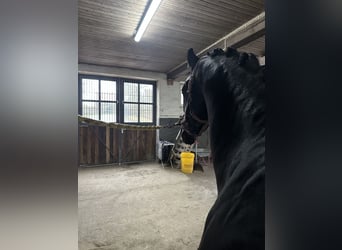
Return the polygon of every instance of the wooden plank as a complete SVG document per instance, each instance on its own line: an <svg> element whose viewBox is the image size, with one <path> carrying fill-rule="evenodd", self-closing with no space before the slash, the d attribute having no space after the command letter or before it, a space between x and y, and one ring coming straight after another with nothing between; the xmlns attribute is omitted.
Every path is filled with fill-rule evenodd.
<svg viewBox="0 0 342 250"><path fill-rule="evenodd" d="M90 129L91 145L91 159L90 164L95 164L95 146L97 139L96 141L95 132L95 126L91 126L89 127Z"/></svg>
<svg viewBox="0 0 342 250"><path fill-rule="evenodd" d="M125 130L123 135L122 137L123 141L122 146L122 162L135 162L143 160L145 160L140 157L140 147L145 147L147 143L143 142L139 142L140 138L138 134L147 132L149 131L129 130Z"/></svg>
<svg viewBox="0 0 342 250"><path fill-rule="evenodd" d="M151 131L144 131L147 133L144 133L144 145L142 149L143 154L142 158L145 160L149 160L149 155L150 147L151 147L150 143L151 135L150 137L151 132L150 134Z"/></svg>
<svg viewBox="0 0 342 250"><path fill-rule="evenodd" d="M136 143L135 142L136 152L136 159L142 159L142 155L143 155L141 151L142 151L141 148L144 147L144 142L145 144L144 138L141 137L144 135L144 131L137 130L136 133L136 139L135 137Z"/></svg>
<svg viewBox="0 0 342 250"><path fill-rule="evenodd" d="M120 142L119 138L121 131L120 133L120 129L117 129L113 128L112 131L112 139L113 137L112 144L112 154L113 152L112 161L114 163L119 163L119 152Z"/></svg>
<svg viewBox="0 0 342 250"><path fill-rule="evenodd" d="M150 131L138 131L140 132L138 136L139 140L137 141L139 141L137 147L138 145L138 158L142 160L146 160L146 155L147 157L146 150L148 148L148 144L146 143L148 140L148 132Z"/></svg>
<svg viewBox="0 0 342 250"><path fill-rule="evenodd" d="M122 146L122 141L121 143L122 137L121 129L115 129L115 134L116 148L115 152L117 156L117 161L119 164L121 160L120 149L121 151L120 147Z"/></svg>
<svg viewBox="0 0 342 250"><path fill-rule="evenodd" d="M197 53L198 56L202 56L215 48L224 48L229 46L231 47L238 48L264 35L265 33L265 12L264 12L249 21L233 31L228 34L214 43ZM187 63L186 61L171 70L167 74L167 79L175 79L183 72L187 69ZM224 44L224 46L221 45Z"/></svg>
<svg viewBox="0 0 342 250"><path fill-rule="evenodd" d="M134 161L138 161L137 152L137 143L136 145L137 139L137 132L136 130L132 130L128 132L130 132L129 143L130 151L131 153L129 155L129 161L133 162Z"/></svg>
<svg viewBox="0 0 342 250"><path fill-rule="evenodd" d="M111 153L112 151L111 158L111 163L119 163L119 130L114 128L109 129L111 130Z"/></svg>
<svg viewBox="0 0 342 250"><path fill-rule="evenodd" d="M156 141L156 135L155 131L146 131L149 132L147 136L148 140L148 146L146 154L146 160L155 160Z"/></svg>
<svg viewBox="0 0 342 250"><path fill-rule="evenodd" d="M87 164L87 159L88 155L87 157L88 147L88 138L89 130L88 126L83 128L84 130L83 148L84 156L84 164Z"/></svg>
<svg viewBox="0 0 342 250"><path fill-rule="evenodd" d="M103 164L106 163L106 131L106 127L104 126L100 126L98 127L99 135L98 142L99 148L99 155L98 160L99 158L99 163Z"/></svg>
<svg viewBox="0 0 342 250"><path fill-rule="evenodd" d="M81 136L80 137L80 163L82 164L86 164L87 162L87 141L88 143L87 137L88 131L88 127L80 127Z"/></svg>
<svg viewBox="0 0 342 250"><path fill-rule="evenodd" d="M244 16L248 15L252 16L257 11L261 8L248 7L244 4L236 5L233 0L228 5L224 5L221 3L215 4L211 1L209 4L202 1L197 1L195 2L184 2L182 8L178 8L173 12L184 12L186 16L192 15L196 18L201 19L220 18L218 19L224 21L228 19L233 19L234 16ZM165 13L161 13L161 16L165 17ZM163 12L170 11L165 9L159 12L165 11ZM158 18L158 13L156 15Z"/></svg>
<svg viewBox="0 0 342 250"><path fill-rule="evenodd" d="M106 163L110 163L110 155L111 157L110 152L110 129L107 125L106 128L106 133L105 131L106 139Z"/></svg>
<svg viewBox="0 0 342 250"><path fill-rule="evenodd" d="M131 132L129 130L125 130L123 134L122 135L122 163L130 161L130 157L132 154L132 149L130 144L130 140Z"/></svg>
<svg viewBox="0 0 342 250"><path fill-rule="evenodd" d="M117 160L116 156L115 139L115 133L114 135L115 129L111 128L109 129L110 133L110 138L109 136L110 143L110 147L109 145L110 151L110 163L118 163Z"/></svg>
<svg viewBox="0 0 342 250"><path fill-rule="evenodd" d="M87 128L87 164L91 164L91 157L92 153L91 155L92 143L92 136L93 138L91 130L92 129L89 125Z"/></svg>
<svg viewBox="0 0 342 250"><path fill-rule="evenodd" d="M83 142L84 131L83 127L80 127L79 125L79 164L83 164L85 163L84 160L84 150L83 152L84 140Z"/></svg>
<svg viewBox="0 0 342 250"><path fill-rule="evenodd" d="M99 143L100 143L98 139L99 135L99 128L100 127L96 126L94 128L94 163L97 164L99 163Z"/></svg>
<svg viewBox="0 0 342 250"><path fill-rule="evenodd" d="M156 160L156 132L154 132L151 137L151 144L152 146L150 154L151 154L151 160Z"/></svg>

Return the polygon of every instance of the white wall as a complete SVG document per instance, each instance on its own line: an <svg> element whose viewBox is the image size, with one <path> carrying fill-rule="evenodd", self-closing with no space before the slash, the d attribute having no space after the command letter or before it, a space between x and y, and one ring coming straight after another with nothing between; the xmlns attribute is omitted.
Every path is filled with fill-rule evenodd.
<svg viewBox="0 0 342 250"><path fill-rule="evenodd" d="M265 65L265 56L261 56L263 57L258 57L258 58L260 65Z"/></svg>
<svg viewBox="0 0 342 250"><path fill-rule="evenodd" d="M160 118L180 118L178 117L182 114L181 97L181 86L179 82L174 81L173 85L168 85L166 84L160 85L160 114Z"/></svg>

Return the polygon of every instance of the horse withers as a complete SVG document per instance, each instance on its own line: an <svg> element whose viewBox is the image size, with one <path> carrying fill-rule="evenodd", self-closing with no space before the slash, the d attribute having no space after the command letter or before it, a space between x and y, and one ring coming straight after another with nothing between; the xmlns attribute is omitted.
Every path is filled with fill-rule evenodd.
<svg viewBox="0 0 342 250"><path fill-rule="evenodd" d="M185 102L184 115L182 123L183 132L182 137L185 143L192 144L199 135L209 127L210 145L216 179L218 194L217 199L208 214L200 244L199 250L216 250L226 249L237 250L260 250L265 248L265 91L264 72L255 55L239 52L231 47L226 50L216 49L199 59L191 48L188 52L188 63L191 68L191 72L182 90Z"/></svg>

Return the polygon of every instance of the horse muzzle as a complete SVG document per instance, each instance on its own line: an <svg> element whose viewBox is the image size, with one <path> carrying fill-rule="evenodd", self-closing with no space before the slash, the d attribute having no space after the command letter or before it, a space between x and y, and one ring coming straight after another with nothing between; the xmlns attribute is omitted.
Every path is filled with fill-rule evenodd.
<svg viewBox="0 0 342 250"><path fill-rule="evenodd" d="M182 122L181 121L183 131L182 136L183 141L188 144L193 144L197 137L201 135L208 127L208 121L199 119L199 118L187 110L187 111L184 116Z"/></svg>

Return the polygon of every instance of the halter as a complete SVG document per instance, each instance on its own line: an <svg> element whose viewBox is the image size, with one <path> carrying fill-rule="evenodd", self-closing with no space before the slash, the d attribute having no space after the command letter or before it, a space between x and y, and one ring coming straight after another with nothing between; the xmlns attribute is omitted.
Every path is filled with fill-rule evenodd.
<svg viewBox="0 0 342 250"><path fill-rule="evenodd" d="M208 120L203 120L198 117L190 108L191 99L191 85L192 81L191 80L191 76L189 76L186 80L188 86L187 90L188 96L185 108L185 113L183 117L182 124L183 130L187 132L190 135L195 138L199 136L207 129L209 125ZM195 129L196 131L193 130Z"/></svg>

